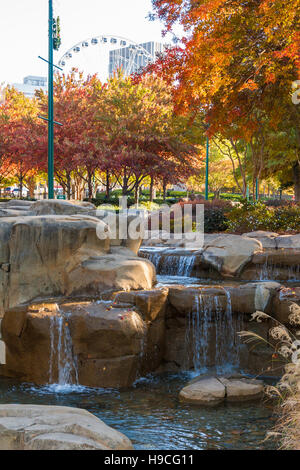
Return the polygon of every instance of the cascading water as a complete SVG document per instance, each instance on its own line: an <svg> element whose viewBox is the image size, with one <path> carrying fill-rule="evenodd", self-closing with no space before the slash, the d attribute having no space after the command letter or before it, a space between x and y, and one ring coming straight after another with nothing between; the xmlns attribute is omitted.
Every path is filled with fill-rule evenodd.
<svg viewBox="0 0 300 470"><path fill-rule="evenodd" d="M49 374L49 380L50 384L54 384L62 387L74 385L78 385L78 378L77 359L73 354L73 349L72 340L68 324L68 319L66 315L62 315L58 310L57 314L50 317L50 347Z"/></svg>
<svg viewBox="0 0 300 470"><path fill-rule="evenodd" d="M195 372L205 372L209 366L215 366L218 372L223 372L231 370L239 366L239 344L237 332L242 330L241 320L240 316L233 317L230 292L224 289L227 301L225 311L220 303L219 296L214 296L202 295L196 296L194 306L188 318L186 334L187 365L192 361Z"/></svg>
<svg viewBox="0 0 300 470"><path fill-rule="evenodd" d="M178 276L191 277L194 266L196 260L196 256L192 255L186 255L180 254L168 255L162 252L148 251L144 251L143 255L153 263L156 269L157 275L169 275Z"/></svg>
<svg viewBox="0 0 300 470"><path fill-rule="evenodd" d="M267 281L278 280L282 277L281 270L283 268L286 273L286 277L283 278L290 282L296 282L300 280L300 264L290 266L286 266L277 264L272 264L269 260L267 255L265 263L261 266L257 264L257 268L259 271L259 281Z"/></svg>

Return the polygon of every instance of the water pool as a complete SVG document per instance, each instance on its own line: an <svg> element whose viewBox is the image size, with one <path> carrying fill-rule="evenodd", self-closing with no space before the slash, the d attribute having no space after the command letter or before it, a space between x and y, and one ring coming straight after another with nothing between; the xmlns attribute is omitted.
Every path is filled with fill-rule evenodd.
<svg viewBox="0 0 300 470"><path fill-rule="evenodd" d="M83 408L89 411L111 426L128 436L137 450L209 450L224 449L233 450L276 449L278 444L270 440L264 442L265 435L272 427L276 420L272 407L262 401L242 404L221 405L215 408L196 407L180 403L177 397L180 390L191 377L186 374L164 374L138 380L134 387L124 391L86 388L78 386L36 386L32 384L19 383L11 379L0 378L0 404L12 403L69 406Z"/></svg>

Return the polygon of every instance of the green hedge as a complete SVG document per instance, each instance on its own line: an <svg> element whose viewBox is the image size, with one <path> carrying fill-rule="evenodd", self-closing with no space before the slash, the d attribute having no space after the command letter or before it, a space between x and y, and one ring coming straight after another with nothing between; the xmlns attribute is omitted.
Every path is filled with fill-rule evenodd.
<svg viewBox="0 0 300 470"><path fill-rule="evenodd" d="M300 231L300 204L294 203L289 203L279 207L269 206L262 202L253 203L249 202L244 202L241 206L233 208L231 211L226 214L228 220L227 225L227 231L242 233L253 231L262 230L280 232Z"/></svg>

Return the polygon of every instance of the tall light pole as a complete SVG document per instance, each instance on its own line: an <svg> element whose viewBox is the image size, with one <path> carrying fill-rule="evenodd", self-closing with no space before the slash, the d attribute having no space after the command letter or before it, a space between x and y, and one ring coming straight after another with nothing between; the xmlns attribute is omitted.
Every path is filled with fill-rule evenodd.
<svg viewBox="0 0 300 470"><path fill-rule="evenodd" d="M205 200L208 200L209 198L209 156L210 146L209 137L207 134L206 139L206 163L205 182ZM203 124L207 132L209 128L209 124Z"/></svg>
<svg viewBox="0 0 300 470"><path fill-rule="evenodd" d="M205 188L205 199L208 200L209 198L209 184L208 186L209 180L209 138L207 135L206 140L206 169Z"/></svg>
<svg viewBox="0 0 300 470"><path fill-rule="evenodd" d="M38 117L48 122L48 199L54 199L54 124L62 126L62 124L54 120L54 89L53 80L54 76L53 69L55 67L61 71L64 70L53 63L53 50L58 50L61 42L60 35L59 17L55 22L53 16L53 0L48 0L49 4L49 51L48 60L38 55L39 58L48 64L48 116L40 116Z"/></svg>
<svg viewBox="0 0 300 470"><path fill-rule="evenodd" d="M48 67L48 199L54 199L54 114L53 107L54 109L53 92L53 29L53 0L49 0L49 44Z"/></svg>

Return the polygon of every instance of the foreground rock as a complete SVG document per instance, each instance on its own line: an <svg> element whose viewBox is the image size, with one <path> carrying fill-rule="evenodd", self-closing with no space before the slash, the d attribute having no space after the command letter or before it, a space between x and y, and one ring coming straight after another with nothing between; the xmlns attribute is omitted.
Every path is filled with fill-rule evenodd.
<svg viewBox="0 0 300 470"><path fill-rule="evenodd" d="M231 376L227 377L210 377L196 378L179 392L179 398L182 402L198 405L203 405L212 406L220 404L226 400L231 402L248 401L260 399L262 397L264 386L263 382L258 380L250 379L240 376Z"/></svg>
<svg viewBox="0 0 300 470"><path fill-rule="evenodd" d="M135 293L136 303L140 305L140 311L133 305L133 299L129 299L132 303L126 304L107 302L79 302L56 304L41 304L12 310L6 313L2 321L2 334L6 347L6 364L1 367L1 374L10 377L17 377L23 381L31 381L39 384L69 382L94 387L122 388L130 386L143 373L154 372L162 360L165 333L164 310L168 291L150 291L148 300L145 291ZM152 318L149 305L155 306ZM69 371L66 376L64 369Z"/></svg>
<svg viewBox="0 0 300 470"><path fill-rule="evenodd" d="M20 405L0 405L0 450L133 450L132 444L126 436L108 426L102 421L84 409L54 406Z"/></svg>
<svg viewBox="0 0 300 470"><path fill-rule="evenodd" d="M105 223L94 217L82 215L65 216L53 215L35 216L2 218L0 228L0 318L7 309L21 304L28 303L38 298L43 299L62 296L69 297L99 296L104 292L110 289L151 289L155 279L155 269L151 262L137 257L130 249L116 246L110 248L109 228ZM99 239L97 235L99 228L104 235L103 239Z"/></svg>

